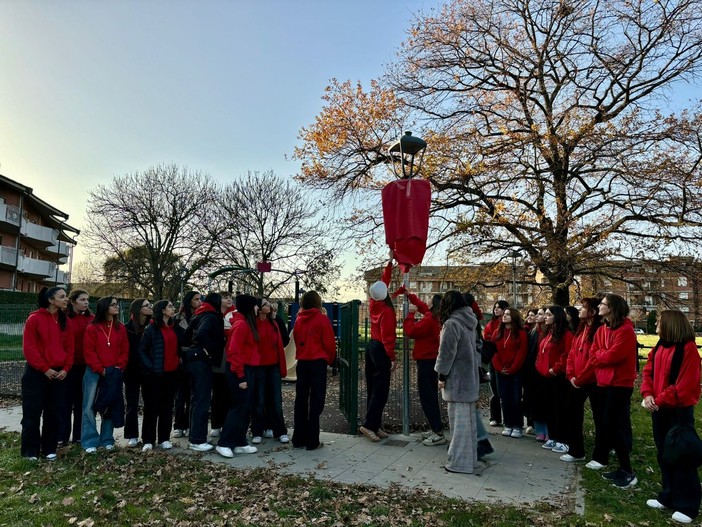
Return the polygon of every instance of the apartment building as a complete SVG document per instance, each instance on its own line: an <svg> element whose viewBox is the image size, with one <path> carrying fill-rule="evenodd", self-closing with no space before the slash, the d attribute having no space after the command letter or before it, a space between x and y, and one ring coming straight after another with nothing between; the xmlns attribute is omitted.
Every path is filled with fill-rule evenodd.
<svg viewBox="0 0 702 527"><path fill-rule="evenodd" d="M79 230L67 224L68 215L36 196L32 188L0 175L0 289L28 292L38 292L42 286L66 284L69 279L68 273L59 267L69 262L72 248L76 244L74 237L79 234Z"/></svg>

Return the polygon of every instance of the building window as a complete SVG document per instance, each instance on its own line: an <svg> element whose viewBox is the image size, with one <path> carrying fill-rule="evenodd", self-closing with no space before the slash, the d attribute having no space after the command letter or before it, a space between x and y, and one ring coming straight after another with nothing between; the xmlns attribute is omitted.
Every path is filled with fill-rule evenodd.
<svg viewBox="0 0 702 527"><path fill-rule="evenodd" d="M686 287L688 284L687 277L681 276L679 276L678 279L678 286L681 287Z"/></svg>
<svg viewBox="0 0 702 527"><path fill-rule="evenodd" d="M653 305L653 300L652 296L646 296L645 299L645 304L651 306L649 305Z"/></svg>
<svg viewBox="0 0 702 527"><path fill-rule="evenodd" d="M690 297L689 296L688 292L680 292L679 294L679 298L685 300L686 300Z"/></svg>
<svg viewBox="0 0 702 527"><path fill-rule="evenodd" d="M690 311L689 307L685 306L683 306L679 309L683 312L686 313Z"/></svg>

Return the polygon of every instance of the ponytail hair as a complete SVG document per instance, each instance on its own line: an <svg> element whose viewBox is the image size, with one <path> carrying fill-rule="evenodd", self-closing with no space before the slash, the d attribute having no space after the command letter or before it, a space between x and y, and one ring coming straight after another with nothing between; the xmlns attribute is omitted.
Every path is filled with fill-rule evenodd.
<svg viewBox="0 0 702 527"><path fill-rule="evenodd" d="M48 309L50 305L50 300L53 299L58 291L65 291L64 287L55 286L50 288L44 287L41 289L38 295L38 306L41 308ZM62 309L58 309L57 316L58 322L61 330L65 330L67 322L67 315Z"/></svg>

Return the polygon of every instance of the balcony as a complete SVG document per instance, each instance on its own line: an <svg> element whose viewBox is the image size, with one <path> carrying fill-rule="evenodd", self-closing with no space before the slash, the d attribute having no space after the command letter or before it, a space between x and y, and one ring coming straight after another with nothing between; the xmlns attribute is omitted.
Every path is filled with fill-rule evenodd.
<svg viewBox="0 0 702 527"><path fill-rule="evenodd" d="M20 273L38 278L54 278L56 270L56 264L50 261L42 260L21 256L17 270Z"/></svg>
<svg viewBox="0 0 702 527"><path fill-rule="evenodd" d="M66 281L69 273L59 270L53 274L49 277L42 280L43 283L48 286L52 286L56 283L57 286L66 285L67 283Z"/></svg>
<svg viewBox="0 0 702 527"><path fill-rule="evenodd" d="M17 251L14 247L0 246L0 266L5 267L9 267L14 268L17 263Z"/></svg>
<svg viewBox="0 0 702 527"><path fill-rule="evenodd" d="M57 242L59 243L50 246L46 248L44 252L47 259L59 262L57 263L63 264L67 263L70 250L70 246L64 242Z"/></svg>
<svg viewBox="0 0 702 527"><path fill-rule="evenodd" d="M14 229L20 225L20 218L21 216L19 208L14 206L5 204L0 204L0 226L5 227L10 227Z"/></svg>
<svg viewBox="0 0 702 527"><path fill-rule="evenodd" d="M36 224L23 219L20 232L25 241L36 247L44 248L58 244L58 230Z"/></svg>

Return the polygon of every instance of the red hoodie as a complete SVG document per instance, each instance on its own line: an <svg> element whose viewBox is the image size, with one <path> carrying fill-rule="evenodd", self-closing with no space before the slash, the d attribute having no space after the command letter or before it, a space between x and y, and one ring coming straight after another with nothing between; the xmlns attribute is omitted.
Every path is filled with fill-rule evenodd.
<svg viewBox="0 0 702 527"><path fill-rule="evenodd" d="M575 386L581 387L595 383L596 379L594 367L591 361L591 355L592 343L588 340L587 336L590 330L590 326L585 326L583 330L573 338L571 349L568 355L566 370L566 376L569 381L575 377Z"/></svg>
<svg viewBox="0 0 702 527"><path fill-rule="evenodd" d="M256 366L264 366L279 365L282 379L287 376L287 367L284 349L282 345L282 340L276 323L266 318L263 320L257 317L257 329L259 334L259 338L256 355L251 358L253 362L247 365Z"/></svg>
<svg viewBox="0 0 702 527"><path fill-rule="evenodd" d="M296 350L296 359L309 361L323 359L330 365L333 363L336 357L336 341L332 325L328 317L322 313L319 309L314 308L300 311L296 318L292 334L295 342Z"/></svg>
<svg viewBox="0 0 702 527"><path fill-rule="evenodd" d="M428 360L437 359L440 340L440 335L441 325L438 319L431 313L427 304L423 302L414 294L409 294L408 296L411 303L417 307L419 312L425 316L420 320L416 322L414 313L409 313L403 322L404 334L408 337L415 339L412 357L415 360Z"/></svg>
<svg viewBox="0 0 702 527"><path fill-rule="evenodd" d="M369 315L371 323L371 339L381 342L390 360L394 362L396 359L395 351L396 335L396 317L394 309L392 308L383 301L377 301L371 298L369 302ZM385 284L389 286L391 277L392 267L392 262L388 262L381 279Z"/></svg>
<svg viewBox="0 0 702 527"><path fill-rule="evenodd" d="M245 381L245 374L244 365L250 365L254 359L252 357L258 355L258 344L251 329L245 317L237 311L232 318L232 328L226 350L227 360L229 362L231 372L235 374L240 383Z"/></svg>
<svg viewBox="0 0 702 527"><path fill-rule="evenodd" d="M86 363L95 373L102 374L105 369L113 366L124 370L128 364L129 354L129 345L126 327L118 322L114 322L111 331L107 324L93 322L87 326L84 338L84 355Z"/></svg>
<svg viewBox="0 0 702 527"><path fill-rule="evenodd" d="M502 337L498 339L498 332L494 332L495 342L498 352L493 356L492 363L497 373L502 373L504 369L507 375L513 375L519 372L523 364L527 354L528 336L525 330L520 331L516 330L513 332L505 327Z"/></svg>
<svg viewBox="0 0 702 527"><path fill-rule="evenodd" d="M659 347L655 355L654 377L651 376L653 349L649 354L647 363L643 370L641 392L643 397L653 396L655 404L661 407L687 407L696 405L700 397L700 356L695 341L685 343L682 363L675 384L670 385L669 380L671 365L676 346L673 344L667 347Z"/></svg>
<svg viewBox="0 0 702 527"><path fill-rule="evenodd" d="M605 387L611 386L632 388L636 379L637 345L633 322L627 318L622 325L615 329L611 329L605 325L601 326L596 332L591 350L591 361L594 367L598 386Z"/></svg>
<svg viewBox="0 0 702 527"><path fill-rule="evenodd" d="M78 314L75 316L70 318L72 331L74 336L74 364L79 365L85 365L84 352L83 353L84 336L86 328L94 320L94 315L86 315Z"/></svg>
<svg viewBox="0 0 702 527"><path fill-rule="evenodd" d="M495 341L494 337L497 330L501 321L501 317L493 316L487 323L483 331L483 339L489 341Z"/></svg>
<svg viewBox="0 0 702 527"><path fill-rule="evenodd" d="M74 358L74 341L70 319L66 320L66 329L62 331L55 317L45 308L40 308L30 314L25 324L23 335L23 351L28 364L33 368L43 373L51 369L69 371L72 366Z"/></svg>
<svg viewBox="0 0 702 527"><path fill-rule="evenodd" d="M566 330L564 334L558 341L554 341L550 332L545 334L540 341L536 361L536 369L543 377L552 377L549 370L553 369L555 376L565 372L567 360L567 356L572 344L573 335L570 331Z"/></svg>

